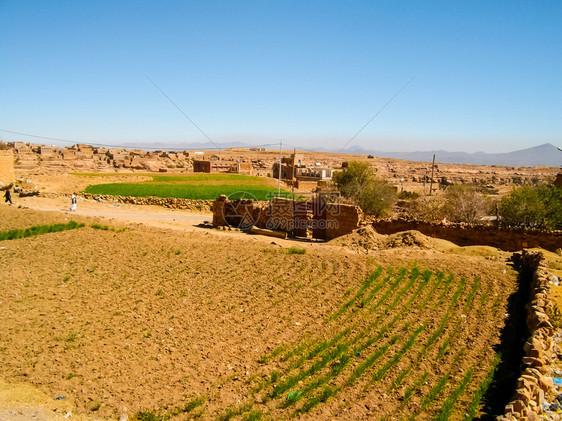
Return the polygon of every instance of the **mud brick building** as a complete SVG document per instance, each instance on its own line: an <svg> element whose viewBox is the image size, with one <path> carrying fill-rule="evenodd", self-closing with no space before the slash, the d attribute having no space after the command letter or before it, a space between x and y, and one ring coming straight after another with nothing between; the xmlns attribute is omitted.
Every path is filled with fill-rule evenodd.
<svg viewBox="0 0 562 421"><path fill-rule="evenodd" d="M252 171L252 166L251 162L234 162L236 163L229 162L225 162L206 160L193 160L193 172L212 173L222 173L245 174L250 175Z"/></svg>
<svg viewBox="0 0 562 421"><path fill-rule="evenodd" d="M14 164L14 155L11 149L5 150L0 150L0 181L3 185L7 185L15 181Z"/></svg>
<svg viewBox="0 0 562 421"><path fill-rule="evenodd" d="M363 214L359 207L352 205L325 203L322 199L307 201L297 201L281 198L274 198L269 202L258 202L246 199L230 201L225 196L221 196L213 205L213 226L230 226L243 229L248 229L252 226L286 232L297 237L311 237L317 239L329 240L349 233L358 228L363 220Z"/></svg>

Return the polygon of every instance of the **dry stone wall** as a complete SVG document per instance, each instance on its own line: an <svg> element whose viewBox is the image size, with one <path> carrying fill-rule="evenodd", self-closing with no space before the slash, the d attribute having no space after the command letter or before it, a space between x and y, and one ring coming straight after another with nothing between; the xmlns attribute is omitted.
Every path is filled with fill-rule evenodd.
<svg viewBox="0 0 562 421"><path fill-rule="evenodd" d="M85 198L100 201L110 201L119 203L141 205L154 205L174 209L188 210L206 212L210 212L212 208L213 200L197 200L174 198L144 197L117 196L107 195L103 195L81 194Z"/></svg>
<svg viewBox="0 0 562 421"><path fill-rule="evenodd" d="M521 264L534 269L533 278L531 282L530 300L527 306L527 325L530 335L524 346L525 355L522 362L525 367L519 377L516 390L510 403L505 407L504 416L498 417L498 420L539 420L539 414L543 414L547 395L552 393L554 385L553 380L550 376L552 363L557 357L554 351L554 329L547 315L547 307L549 303L549 281L546 269L540 262L542 256L538 253L523 253L519 255L514 255ZM555 419L550 417L546 419Z"/></svg>
<svg viewBox="0 0 562 421"><path fill-rule="evenodd" d="M507 251L517 251L526 248L540 247L546 250L555 251L562 247L562 231L546 231L523 229L500 229L495 227L464 224L439 224L417 221L396 219L394 220L379 220L372 223L373 228L380 234L390 234L410 230L416 230L428 236L448 240L460 246L479 245L485 245L495 247Z"/></svg>

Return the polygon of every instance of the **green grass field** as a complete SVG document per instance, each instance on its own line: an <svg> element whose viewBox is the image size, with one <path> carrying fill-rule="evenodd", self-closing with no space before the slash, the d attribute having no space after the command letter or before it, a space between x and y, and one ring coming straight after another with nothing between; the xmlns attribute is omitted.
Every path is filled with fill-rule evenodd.
<svg viewBox="0 0 562 421"><path fill-rule="evenodd" d="M151 181L125 183L113 183L90 185L83 192L92 194L130 196L137 197L169 197L199 200L215 200L222 194L227 195L230 199L247 198L262 200L267 200L277 196L277 189L275 185L275 180L260 177L235 174L198 174L173 176L167 175L136 174L132 176L151 176ZM106 177L110 178L113 174L74 174L85 177ZM291 196L289 191L281 190L281 196L286 197Z"/></svg>

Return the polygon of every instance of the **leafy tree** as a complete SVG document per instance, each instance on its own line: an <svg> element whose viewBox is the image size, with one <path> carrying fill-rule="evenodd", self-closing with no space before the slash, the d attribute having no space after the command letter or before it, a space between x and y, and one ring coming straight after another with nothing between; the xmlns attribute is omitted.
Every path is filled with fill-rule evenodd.
<svg viewBox="0 0 562 421"><path fill-rule="evenodd" d="M455 222L463 222L474 223L487 214L490 209L490 204L484 195L480 193L474 188L469 185L463 184L448 186L444 196L445 202L443 210L447 218Z"/></svg>
<svg viewBox="0 0 562 421"><path fill-rule="evenodd" d="M541 195L545 204L547 208L547 228L562 230L562 188L553 186L549 188L543 188Z"/></svg>
<svg viewBox="0 0 562 421"><path fill-rule="evenodd" d="M562 190L555 187L539 186L541 187L523 187L515 189L507 196L502 199L499 210L500 215L503 223L511 226L524 227L530 227L546 229L562 229Z"/></svg>
<svg viewBox="0 0 562 421"><path fill-rule="evenodd" d="M333 181L340 192L344 197L352 199L365 212L378 217L387 216L391 211L393 205L397 199L397 193L395 187L386 181L377 178L374 168L369 164L364 162L352 161L342 171L334 173Z"/></svg>

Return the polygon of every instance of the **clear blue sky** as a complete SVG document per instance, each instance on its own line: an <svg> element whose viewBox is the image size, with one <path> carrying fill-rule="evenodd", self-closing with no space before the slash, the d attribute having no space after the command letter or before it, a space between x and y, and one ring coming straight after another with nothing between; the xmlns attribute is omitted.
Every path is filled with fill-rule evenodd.
<svg viewBox="0 0 562 421"><path fill-rule="evenodd" d="M281 1L46 1L0 0L0 129L91 143L172 142L183 144L207 140L144 76L150 76L206 134L216 142L237 141L259 144L283 141L290 145L313 147L342 147L414 74L418 75L351 144L384 151L426 150L433 149L497 152L514 150L545 143L562 144L562 2L557 1ZM0 140L42 141L0 131Z"/></svg>

